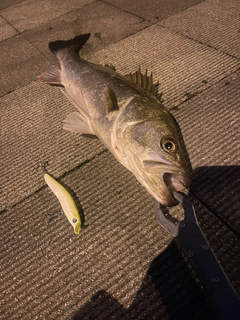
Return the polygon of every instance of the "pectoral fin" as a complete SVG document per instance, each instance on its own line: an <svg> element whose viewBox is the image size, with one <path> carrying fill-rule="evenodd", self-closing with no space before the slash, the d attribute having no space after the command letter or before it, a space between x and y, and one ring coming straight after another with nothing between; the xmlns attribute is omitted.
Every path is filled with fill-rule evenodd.
<svg viewBox="0 0 240 320"><path fill-rule="evenodd" d="M119 110L118 101L117 103L117 98L114 91L108 86L106 86L102 94L102 98L105 103L107 112L108 113Z"/></svg>

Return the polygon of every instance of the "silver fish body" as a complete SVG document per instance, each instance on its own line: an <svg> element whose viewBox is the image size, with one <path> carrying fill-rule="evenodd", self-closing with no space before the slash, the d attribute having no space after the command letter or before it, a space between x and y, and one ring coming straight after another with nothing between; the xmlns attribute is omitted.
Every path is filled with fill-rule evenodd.
<svg viewBox="0 0 240 320"><path fill-rule="evenodd" d="M173 204L172 191L181 191L190 185L190 178L186 168L185 160L179 143L176 125L172 116L154 94L156 88L152 82L152 77L143 74L139 71L132 75L126 76L121 75L111 68L94 64L80 58L78 52L88 39L90 35L86 34L67 41L58 41L48 44L51 50L59 60L60 69L55 67L38 77L41 81L51 84L61 85L65 88L64 93L79 111L70 114L65 120L64 129L90 135L96 135L120 162L135 175L137 179L149 192L154 198L163 204L169 206Z"/></svg>

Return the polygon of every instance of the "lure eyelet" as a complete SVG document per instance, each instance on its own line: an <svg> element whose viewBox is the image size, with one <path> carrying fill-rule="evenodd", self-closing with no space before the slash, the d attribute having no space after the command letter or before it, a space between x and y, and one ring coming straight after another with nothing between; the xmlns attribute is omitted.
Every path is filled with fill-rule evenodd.
<svg viewBox="0 0 240 320"><path fill-rule="evenodd" d="M75 219L74 217L72 220L73 223L76 223L77 221L76 217Z"/></svg>

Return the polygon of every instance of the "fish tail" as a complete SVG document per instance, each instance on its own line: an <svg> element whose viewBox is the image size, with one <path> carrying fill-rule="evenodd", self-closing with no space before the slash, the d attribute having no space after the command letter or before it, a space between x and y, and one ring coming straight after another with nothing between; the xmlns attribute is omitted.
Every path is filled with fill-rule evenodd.
<svg viewBox="0 0 240 320"><path fill-rule="evenodd" d="M90 37L90 33L85 34L81 35L80 35L70 40L64 41L65 40L60 40L52 42L49 43L49 48L52 52L55 56L59 50L66 49L66 48L69 50L75 52L73 53L78 53L89 38Z"/></svg>

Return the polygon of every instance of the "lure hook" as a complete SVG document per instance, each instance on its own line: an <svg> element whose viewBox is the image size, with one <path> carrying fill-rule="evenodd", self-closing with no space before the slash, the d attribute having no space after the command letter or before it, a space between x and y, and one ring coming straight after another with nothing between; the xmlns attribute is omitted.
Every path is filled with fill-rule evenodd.
<svg viewBox="0 0 240 320"><path fill-rule="evenodd" d="M48 166L48 161L42 162L44 163L40 162L36 167L37 172L39 169L39 168L42 169L43 173L47 173L46 167Z"/></svg>

